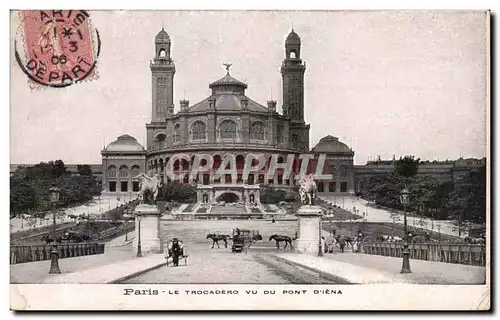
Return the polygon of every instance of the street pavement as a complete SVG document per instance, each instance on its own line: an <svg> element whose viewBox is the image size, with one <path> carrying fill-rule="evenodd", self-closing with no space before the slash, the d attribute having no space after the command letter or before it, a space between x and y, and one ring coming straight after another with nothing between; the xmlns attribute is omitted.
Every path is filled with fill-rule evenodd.
<svg viewBox="0 0 500 320"><path fill-rule="evenodd" d="M261 252L262 249L255 250L251 248L245 253L232 253L230 248L211 249L204 245L199 244L189 246L189 256L187 261L187 265L183 265L185 260L181 259L178 267L169 266L165 266L139 276L128 280L122 283L131 284L147 283L150 284L185 284L189 283L210 284L229 284L233 283L246 284L279 284L288 283L288 281L278 275L271 269L256 260L256 252Z"/></svg>
<svg viewBox="0 0 500 320"><path fill-rule="evenodd" d="M104 254L92 255L70 258L59 259L59 266L62 273L67 274L78 272L92 268L107 265L132 259L135 256L131 245L111 248L106 247ZM48 274L51 262L49 259L44 261L33 262L10 265L10 283L43 283L49 275Z"/></svg>
<svg viewBox="0 0 500 320"><path fill-rule="evenodd" d="M353 196L344 196L320 195L319 198L332 204L343 206L345 210L350 210L354 207L356 207L362 216L365 212L365 222L379 222L392 223L393 221L392 217L393 213L386 209L378 208L369 205L366 200ZM437 225L440 224L440 233L456 236L458 237L458 232L452 222L447 220L446 221L436 220L432 223L431 219L424 218L426 225L420 226L424 229L437 231ZM402 225L403 221L403 213L398 212L399 219L394 222ZM409 223L416 219L413 218L408 218ZM433 225L435 229L431 229ZM420 220L419 216L418 220Z"/></svg>
<svg viewBox="0 0 500 320"><path fill-rule="evenodd" d="M428 284L450 285L469 284L485 284L486 280L486 267L480 267L438 262L419 260L410 260L412 274L401 274L402 258L397 258L357 253L347 253L342 253L326 254L322 257L305 254L301 255L290 253L281 253L276 256L296 264L307 266L313 269L334 275L348 282L358 284L381 284L385 283Z"/></svg>
<svg viewBox="0 0 500 320"><path fill-rule="evenodd" d="M277 221L273 223L269 221L257 220L222 220L212 221L197 220L193 221L162 221L161 236L166 242L175 237L181 239L188 249L189 255L186 266L182 259L178 267L162 267L128 280L123 283L205 283L268 284L295 283L335 283L333 278L326 278L317 272L277 260L273 255L279 252L293 252L290 248L277 250L275 241L269 241L269 236L276 233L293 236L297 226L297 221ZM224 234L232 234L232 230L238 228L258 231L264 239L255 243L245 252L239 253L231 253L232 240L228 240L228 247L224 248L224 242L219 242L220 248L211 249L212 241L205 238L208 233L216 232ZM326 237L328 232L323 232ZM281 243L282 248L285 243Z"/></svg>
<svg viewBox="0 0 500 320"><path fill-rule="evenodd" d="M117 262L105 265L94 267L80 271L58 275L50 275L45 279L43 283L58 284L108 284L119 283L132 276L166 265L166 260L162 254L151 254L141 257L134 257L127 260Z"/></svg>

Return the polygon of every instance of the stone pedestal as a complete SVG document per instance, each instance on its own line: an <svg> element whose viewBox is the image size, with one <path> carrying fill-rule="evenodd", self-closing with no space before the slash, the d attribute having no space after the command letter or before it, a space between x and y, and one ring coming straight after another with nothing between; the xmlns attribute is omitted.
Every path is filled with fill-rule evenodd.
<svg viewBox="0 0 500 320"><path fill-rule="evenodd" d="M137 252L139 229L140 224L141 250L143 254L150 252L157 253L161 253L161 244L159 236L160 232L160 220L161 214L156 205L140 204L135 208L135 225L136 235L133 242L133 249L135 254ZM138 221L140 216L140 222Z"/></svg>
<svg viewBox="0 0 500 320"><path fill-rule="evenodd" d="M323 210L320 206L310 205L302 205L298 210L296 214L297 218L298 228L298 238L295 242L295 251L301 253L313 253L317 255L320 236L320 225L321 217L323 214Z"/></svg>

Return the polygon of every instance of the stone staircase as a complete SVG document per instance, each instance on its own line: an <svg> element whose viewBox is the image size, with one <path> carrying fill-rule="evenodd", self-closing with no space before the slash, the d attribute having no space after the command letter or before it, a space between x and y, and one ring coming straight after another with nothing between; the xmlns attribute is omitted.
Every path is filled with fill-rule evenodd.
<svg viewBox="0 0 500 320"><path fill-rule="evenodd" d="M214 205L211 210L211 214L214 215L232 216L237 215L243 215L248 214L244 206L227 206L229 205L224 206L220 206Z"/></svg>

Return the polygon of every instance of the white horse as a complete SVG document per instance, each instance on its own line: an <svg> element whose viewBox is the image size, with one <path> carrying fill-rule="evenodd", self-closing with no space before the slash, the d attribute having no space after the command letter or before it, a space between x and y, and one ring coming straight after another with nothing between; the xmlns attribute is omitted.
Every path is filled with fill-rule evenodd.
<svg viewBox="0 0 500 320"><path fill-rule="evenodd" d="M158 175L159 174L154 174L154 175L150 177L143 173L141 173L135 177L139 180L140 186L140 193L141 199L143 202L149 200L144 197L146 190L149 190L151 193L153 202L155 200L158 194L158 190L161 184L161 181Z"/></svg>
<svg viewBox="0 0 500 320"><path fill-rule="evenodd" d="M309 176L304 178L299 181L300 185L299 189L299 193L301 200L302 204L306 204L313 205L317 194L317 186L315 182L312 177L313 176Z"/></svg>

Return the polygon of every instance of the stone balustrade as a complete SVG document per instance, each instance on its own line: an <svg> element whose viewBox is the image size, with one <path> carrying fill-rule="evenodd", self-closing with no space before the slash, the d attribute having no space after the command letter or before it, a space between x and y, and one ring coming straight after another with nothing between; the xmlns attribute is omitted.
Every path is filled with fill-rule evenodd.
<svg viewBox="0 0 500 320"><path fill-rule="evenodd" d="M486 262L486 245L470 244L417 243L409 244L410 259L414 259L432 261L480 266L485 266ZM401 242L396 243L376 242L366 242L362 244L362 252L366 254L378 255L394 257L402 257L403 243Z"/></svg>
<svg viewBox="0 0 500 320"><path fill-rule="evenodd" d="M51 252L53 248L53 245L41 245L14 245L10 246L10 264L15 264L47 260L51 260ZM81 243L59 244L57 246L58 254L58 258L68 258L88 255L103 254L105 249L105 243L89 242L87 243Z"/></svg>

